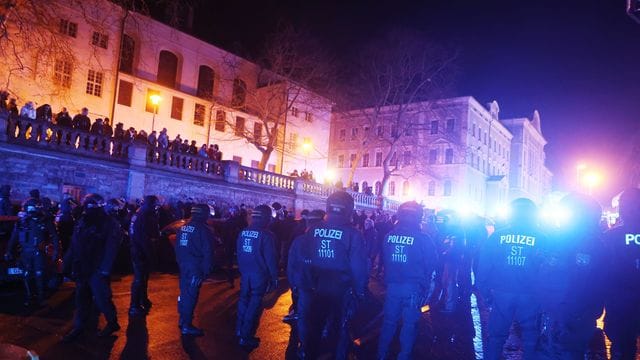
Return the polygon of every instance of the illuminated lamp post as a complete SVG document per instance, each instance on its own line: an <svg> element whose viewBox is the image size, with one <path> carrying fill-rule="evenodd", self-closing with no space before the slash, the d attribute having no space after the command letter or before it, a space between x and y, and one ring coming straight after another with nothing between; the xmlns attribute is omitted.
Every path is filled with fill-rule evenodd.
<svg viewBox="0 0 640 360"><path fill-rule="evenodd" d="M590 172L586 174L585 173L584 181L586 184L588 188L588 194L591 196L593 192L593 188L597 186L601 183L601 177L599 173L594 172Z"/></svg>
<svg viewBox="0 0 640 360"><path fill-rule="evenodd" d="M304 154L305 165L304 167L306 171L307 169L307 161L309 153L312 147L312 143L308 139L304 141L302 145L302 149Z"/></svg>
<svg viewBox="0 0 640 360"><path fill-rule="evenodd" d="M587 167L587 165L585 163L581 162L577 164L576 169L576 190L579 191L580 191L581 185L581 172L585 170Z"/></svg>
<svg viewBox="0 0 640 360"><path fill-rule="evenodd" d="M158 109L159 101L160 103L161 99L160 95L156 94L152 94L151 96L150 94L150 100L154 107L154 110L152 120L152 126L151 131L153 132L155 129L155 119Z"/></svg>

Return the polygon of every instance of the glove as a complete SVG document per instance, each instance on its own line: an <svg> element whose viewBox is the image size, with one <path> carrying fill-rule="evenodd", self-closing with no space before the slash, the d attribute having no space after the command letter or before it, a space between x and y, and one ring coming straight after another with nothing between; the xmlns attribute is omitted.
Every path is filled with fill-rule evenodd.
<svg viewBox="0 0 640 360"><path fill-rule="evenodd" d="M275 280L271 280L267 286L266 293L271 293L277 289L278 287L278 281L276 278Z"/></svg>
<svg viewBox="0 0 640 360"><path fill-rule="evenodd" d="M194 275L195 276L192 276L190 284L191 287L200 287L203 281L203 279L198 276Z"/></svg>
<svg viewBox="0 0 640 360"><path fill-rule="evenodd" d="M13 259L13 257L11 253L8 252L4 254L4 260L7 262L11 262Z"/></svg>

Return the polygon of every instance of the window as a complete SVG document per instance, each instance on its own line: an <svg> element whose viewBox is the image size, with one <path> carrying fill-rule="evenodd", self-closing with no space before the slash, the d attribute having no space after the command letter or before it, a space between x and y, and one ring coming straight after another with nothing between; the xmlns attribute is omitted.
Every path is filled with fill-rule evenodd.
<svg viewBox="0 0 640 360"><path fill-rule="evenodd" d="M182 109L184 106L184 99L174 96L171 99L171 118L174 119L178 120L182 120Z"/></svg>
<svg viewBox="0 0 640 360"><path fill-rule="evenodd" d="M377 181L374 185L374 194L377 195L381 195L382 191L382 185L380 181Z"/></svg>
<svg viewBox="0 0 640 360"><path fill-rule="evenodd" d="M226 115L224 111L222 110L217 110L216 113L216 117L215 124L214 128L216 131L225 132L226 124Z"/></svg>
<svg viewBox="0 0 640 360"><path fill-rule="evenodd" d="M445 154L445 164L452 164L453 162L453 149L446 149Z"/></svg>
<svg viewBox="0 0 640 360"><path fill-rule="evenodd" d="M253 131L253 138L256 143L261 144L262 144L262 136L263 124L260 122L254 122Z"/></svg>
<svg viewBox="0 0 640 360"><path fill-rule="evenodd" d="M214 80L214 73L213 69L205 65L201 65L199 68L198 82L197 85L196 96L202 98L211 100L213 98Z"/></svg>
<svg viewBox="0 0 640 360"><path fill-rule="evenodd" d="M337 159L337 167L339 168L343 168L344 166L344 155L339 155Z"/></svg>
<svg viewBox="0 0 640 360"><path fill-rule="evenodd" d="M382 153L380 152L376 152L375 159L375 166L378 167L382 166Z"/></svg>
<svg viewBox="0 0 640 360"><path fill-rule="evenodd" d="M443 195L446 196L451 196L452 190L452 184L450 180L445 180L444 182L444 186Z"/></svg>
<svg viewBox="0 0 640 360"><path fill-rule="evenodd" d="M77 23L75 23L65 19L61 19L59 23L59 32L65 35L75 38L77 37L77 30L78 26Z"/></svg>
<svg viewBox="0 0 640 360"><path fill-rule="evenodd" d="M238 116L237 115L235 122L234 134L241 137L244 136L245 128L245 118Z"/></svg>
<svg viewBox="0 0 640 360"><path fill-rule="evenodd" d="M484 145L487 145L487 132L484 132L484 136L483 141Z"/></svg>
<svg viewBox="0 0 640 360"><path fill-rule="evenodd" d="M298 117L299 111L300 110L296 107L291 107L290 111L291 115L291 116L296 117Z"/></svg>
<svg viewBox="0 0 640 360"><path fill-rule="evenodd" d="M362 193L366 193L368 188L368 183L367 181L363 181L362 184L361 191Z"/></svg>
<svg viewBox="0 0 640 360"><path fill-rule="evenodd" d="M235 107L241 107L245 105L246 99L246 93L247 89L246 84L243 80L239 79L234 79L232 96L231 105Z"/></svg>
<svg viewBox="0 0 640 360"><path fill-rule="evenodd" d="M411 152L412 151L404 151L403 156L403 165L410 165L412 161Z"/></svg>
<svg viewBox="0 0 640 360"><path fill-rule="evenodd" d="M448 119L446 122L446 129L447 133L451 133L454 131L455 123L455 119Z"/></svg>
<svg viewBox="0 0 640 360"><path fill-rule="evenodd" d="M358 128L352 128L351 131L351 140L355 140L357 138L359 130Z"/></svg>
<svg viewBox="0 0 640 360"><path fill-rule="evenodd" d="M435 181L429 181L428 186L428 196L435 196Z"/></svg>
<svg viewBox="0 0 640 360"><path fill-rule="evenodd" d="M384 127L382 126L377 126L376 131L376 133L379 138L383 138L384 136Z"/></svg>
<svg viewBox="0 0 640 360"><path fill-rule="evenodd" d="M308 112L306 112L305 115L305 121L307 122L311 122L313 121L313 117L312 113Z"/></svg>
<svg viewBox="0 0 640 360"><path fill-rule="evenodd" d="M398 136L398 132L397 127L396 125L392 125L391 128L391 137L393 138L397 138Z"/></svg>
<svg viewBox="0 0 640 360"><path fill-rule="evenodd" d="M350 161L349 165L350 167L354 167L355 164L356 166L356 161L357 155L355 154L350 154Z"/></svg>
<svg viewBox="0 0 640 360"><path fill-rule="evenodd" d="M409 196L410 192L410 185L409 181L404 180L406 181L403 182L402 191L402 195L405 196Z"/></svg>
<svg viewBox="0 0 640 360"><path fill-rule="evenodd" d="M472 137L474 137L475 139L476 133L475 135L476 131L476 125L475 122L472 126Z"/></svg>
<svg viewBox="0 0 640 360"><path fill-rule="evenodd" d="M275 165L273 164L268 164L267 166L267 170L270 172L275 173L276 169L275 171Z"/></svg>
<svg viewBox="0 0 640 360"><path fill-rule="evenodd" d="M157 74L157 82L162 85L172 88L176 88L176 82L178 66L178 59L176 55L169 51L163 50L160 53Z"/></svg>
<svg viewBox="0 0 640 360"><path fill-rule="evenodd" d="M388 190L388 195L390 196L394 196L395 194L395 182L390 180Z"/></svg>
<svg viewBox="0 0 640 360"><path fill-rule="evenodd" d="M127 106L131 107L132 101L133 83L127 81L121 80L119 81L118 104Z"/></svg>
<svg viewBox="0 0 640 360"><path fill-rule="evenodd" d="M181 98L173 96L172 98L171 117L172 118L178 120L182 120L182 116L183 110L184 100ZM196 110L198 105L199 104L196 104Z"/></svg>
<svg viewBox="0 0 640 360"><path fill-rule="evenodd" d="M395 151L394 153L393 151L390 161L390 166L397 166L398 162L397 156Z"/></svg>
<svg viewBox="0 0 640 360"><path fill-rule="evenodd" d="M108 35L95 31L94 31L92 35L92 45L100 47L104 49L107 49L108 45Z"/></svg>
<svg viewBox="0 0 640 360"><path fill-rule="evenodd" d="M194 116L194 125L203 126L204 126L206 109L205 105L195 103Z"/></svg>
<svg viewBox="0 0 640 360"><path fill-rule="evenodd" d="M367 153L363 155L362 160L362 167L369 167L369 154Z"/></svg>
<svg viewBox="0 0 640 360"><path fill-rule="evenodd" d="M156 112L157 114L157 109L158 105L154 105L151 101L151 97L155 95L160 95L160 93L158 90L148 89L147 92L146 100L145 111L153 113Z"/></svg>
<svg viewBox="0 0 640 360"><path fill-rule="evenodd" d="M234 155L232 159L234 160L232 161L239 163L241 166L242 164L242 157L238 156L236 156Z"/></svg>
<svg viewBox="0 0 640 360"><path fill-rule="evenodd" d="M93 96L101 97L102 92L103 74L102 72L98 72L93 70L89 70L88 72L86 88L86 94L95 95Z"/></svg>
<svg viewBox="0 0 640 360"><path fill-rule="evenodd" d="M339 132L339 141L343 142L344 141L346 140L346 129L341 129Z"/></svg>
<svg viewBox="0 0 640 360"><path fill-rule="evenodd" d="M433 134L438 134L438 131L439 121L435 120L433 121L431 121L430 132L430 134L435 135Z"/></svg>
<svg viewBox="0 0 640 360"><path fill-rule="evenodd" d="M436 149L431 149L429 152L429 164L434 164L437 162L438 150Z"/></svg>
<svg viewBox="0 0 640 360"><path fill-rule="evenodd" d="M255 160L252 160L251 162L251 166L252 168L256 168L256 170L259 166L259 161Z"/></svg>
<svg viewBox="0 0 640 360"><path fill-rule="evenodd" d="M56 60L54 68L54 81L56 84L66 88L71 88L72 64L70 61L62 60Z"/></svg>
<svg viewBox="0 0 640 360"><path fill-rule="evenodd" d="M133 68L135 48L135 42L133 38L125 34L122 40L119 68L121 72L129 74L133 74Z"/></svg>

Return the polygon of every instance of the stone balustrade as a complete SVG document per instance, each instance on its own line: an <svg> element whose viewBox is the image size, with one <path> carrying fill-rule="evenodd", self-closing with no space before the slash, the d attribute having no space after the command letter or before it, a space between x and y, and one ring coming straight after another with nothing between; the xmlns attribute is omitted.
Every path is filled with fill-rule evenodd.
<svg viewBox="0 0 640 360"><path fill-rule="evenodd" d="M92 134L88 132L21 117L9 117L7 112L0 112L0 137L0 142L41 149L53 150L84 159L98 159L110 162L117 162L129 169L127 195L133 198L143 196L151 184L145 175L145 169L152 169L163 176L170 177L174 174L190 176L204 184L214 183L218 186L241 187L256 192L268 192L295 199L300 199L298 203L301 208L322 207L326 198L337 190L335 187L297 178L243 166L233 161L218 161L196 155L177 152L150 146L144 141L123 142L111 137ZM373 210L378 209L395 212L399 204L383 197L348 191L353 197L356 208Z"/></svg>
<svg viewBox="0 0 640 360"><path fill-rule="evenodd" d="M66 152L120 161L126 161L130 144L119 141L112 137L97 135L84 131L56 125L45 121L39 121L23 117L4 117L0 115L3 121L5 130L0 137L0 139L13 143L41 147Z"/></svg>

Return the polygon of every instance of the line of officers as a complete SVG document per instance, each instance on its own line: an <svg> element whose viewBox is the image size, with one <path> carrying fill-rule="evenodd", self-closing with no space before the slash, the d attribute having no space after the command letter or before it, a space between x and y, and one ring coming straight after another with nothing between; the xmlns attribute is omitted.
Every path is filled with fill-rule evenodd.
<svg viewBox="0 0 640 360"><path fill-rule="evenodd" d="M490 309L484 352L484 359L500 359L513 322L519 323L524 359L583 359L596 330L596 321L606 307L605 330L612 343L612 359L635 359L637 338L640 333L640 189L632 188L621 193L619 209L621 222L604 234L600 228L601 208L592 198L572 193L562 200L562 205L571 211L571 219L557 229L541 229L535 203L523 198L512 201L509 222L481 243L474 261L475 288ZM354 202L349 193L338 191L327 198L326 213L314 210L309 217L305 234L295 237L289 251L287 274L293 294L298 334L298 358L315 358L321 354L320 342L329 342L335 358L346 359L351 345L349 322L367 294L369 271L364 236L351 224ZM412 201L399 206L396 225L384 238L382 248L386 294L382 327L378 343L377 357L382 360L390 356L390 346L401 322L399 359L411 358L422 308L433 291L434 271L438 266L438 248L422 228L423 207ZM63 340L73 340L84 331L92 299L108 322L98 335L107 336L120 329L111 296L109 277L122 235L117 218L112 215L99 195L89 194L82 203L83 213L75 227L65 262L71 267L72 278L76 281L76 313L73 329ZM236 249L241 282L236 333L240 346L259 347L259 339L255 337L261 313L263 295L278 287L278 271L275 235L269 231L274 212L268 205L259 205L251 212L251 224L239 233ZM183 335L203 336L203 331L192 324L201 284L214 269L211 228L206 224L211 212L207 204L197 204L192 208L191 217L177 232L175 250L180 272L180 295L178 299L179 327ZM152 306L147 294L151 241L157 234L157 197L148 196L132 220L130 230L134 275L129 313L133 316L147 314Z"/></svg>

